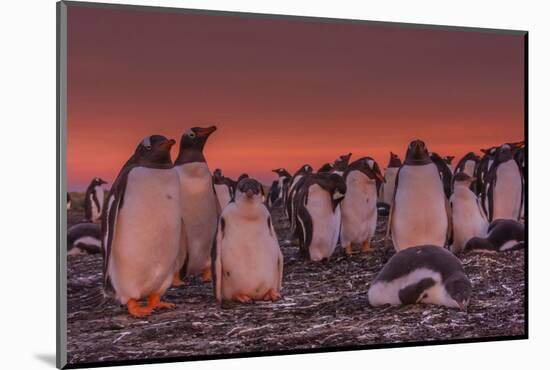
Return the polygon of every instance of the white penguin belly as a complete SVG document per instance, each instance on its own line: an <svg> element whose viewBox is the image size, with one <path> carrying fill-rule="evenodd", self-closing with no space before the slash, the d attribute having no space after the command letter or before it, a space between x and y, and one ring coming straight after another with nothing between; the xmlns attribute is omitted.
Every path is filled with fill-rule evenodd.
<svg viewBox="0 0 550 370"><path fill-rule="evenodd" d="M124 197L124 203L118 214L108 271L118 299L124 305L130 298L137 299L142 298L154 293L163 294L170 284L172 276L176 268L176 261L179 250L179 240L181 228L181 221L179 187L179 181L175 170L164 170L139 167L130 171Z"/></svg>
<svg viewBox="0 0 550 370"><path fill-rule="evenodd" d="M225 185L221 185L215 184L217 185L214 185L216 193L216 195L220 204L221 209L223 210L229 203L231 199L231 195L230 195L228 187Z"/></svg>
<svg viewBox="0 0 550 370"><path fill-rule="evenodd" d="M397 173L399 169L394 167L385 169L385 183L383 183L383 202L391 206L393 203L393 195L395 187L395 181Z"/></svg>
<svg viewBox="0 0 550 370"><path fill-rule="evenodd" d="M353 171L347 175L346 184L347 188L345 197L341 203L342 217L341 241L343 246L351 244L361 244L371 239L374 235L376 227L377 217L376 201L377 203L376 184L374 181L369 181L368 177L359 171Z"/></svg>
<svg viewBox="0 0 550 370"><path fill-rule="evenodd" d="M316 261L330 257L334 251L336 247L339 230L338 215L332 210L332 201L329 193L318 185L314 184L309 188L308 201L306 208L311 216L313 228L312 233L312 240L309 248L309 252L311 260Z"/></svg>
<svg viewBox="0 0 550 370"><path fill-rule="evenodd" d="M213 189L211 175L206 163L202 162L193 162L175 167L180 179L182 212L182 216L187 235L188 261L187 272L190 274L197 274L210 265L210 252L217 225L217 208L215 195Z"/></svg>
<svg viewBox="0 0 550 370"><path fill-rule="evenodd" d="M394 246L398 251L409 247L428 244L440 246L445 245L448 224L443 187L437 168L433 163L420 166L404 166L400 172L398 186L396 190L395 207L392 213L392 222L391 229Z"/></svg>
<svg viewBox="0 0 550 370"><path fill-rule="evenodd" d="M279 269L278 265L279 253L279 247L276 237L270 234L267 224L267 211L264 216L253 219L242 217L236 212L224 215L225 227L220 249L222 265L222 297L227 300L232 299L235 294L244 294L255 300L259 300L263 298L269 289L279 291Z"/></svg>
<svg viewBox="0 0 550 370"><path fill-rule="evenodd" d="M456 254L462 251L469 240L474 237L485 237L487 232L488 222L482 215L475 196L468 188L461 187L456 189L451 197L453 226L453 244L451 247L451 251Z"/></svg>
<svg viewBox="0 0 550 370"><path fill-rule="evenodd" d="M493 194L493 220L500 219L509 219L518 220L521 212L521 189L522 187L521 178L518 166L514 160L510 160L503 163L498 166L496 183Z"/></svg>

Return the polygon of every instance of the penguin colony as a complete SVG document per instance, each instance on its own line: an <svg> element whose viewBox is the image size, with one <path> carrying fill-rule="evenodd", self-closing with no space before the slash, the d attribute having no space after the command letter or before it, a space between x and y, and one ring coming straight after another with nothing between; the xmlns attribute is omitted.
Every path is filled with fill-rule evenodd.
<svg viewBox="0 0 550 370"><path fill-rule="evenodd" d="M339 246L348 255L370 252L379 214L389 213L386 236L386 252L390 253L390 239L395 252L365 292L371 306L424 303L466 309L473 289L459 258L462 253L476 251L497 253L525 247L524 210L525 147L523 142L509 143L482 150L482 158L468 152L452 170L453 157L430 152L422 140L414 140L409 144L403 162L393 151L383 174L373 157L364 157L351 161L352 153L342 155L316 170L306 163L293 174L283 168L273 169L277 176L266 195L262 185L244 172L236 181L224 176L220 169L210 172L204 153L206 142L217 127L191 127L181 136L178 156L172 162L171 149L176 142L161 135L152 135L144 138L124 165L105 197L102 178L93 178L85 197L86 222L68 229L68 254L103 253L103 292L125 306L133 317L147 316L157 309L172 309L176 305L161 299L170 286L180 286L187 276L199 274L203 281L212 283L216 301L230 300L245 303L255 300L276 301L282 297L284 261L270 212L274 206L284 209L304 259L328 262Z"/></svg>

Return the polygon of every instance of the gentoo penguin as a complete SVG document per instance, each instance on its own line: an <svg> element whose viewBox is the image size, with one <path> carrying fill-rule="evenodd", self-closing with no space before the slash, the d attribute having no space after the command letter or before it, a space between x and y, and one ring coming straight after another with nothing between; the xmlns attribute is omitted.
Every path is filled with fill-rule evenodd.
<svg viewBox="0 0 550 370"><path fill-rule="evenodd" d="M85 209L85 218L87 221L96 222L100 221L101 215L101 211L103 206L104 198L104 190L102 185L108 183L102 179L98 177L94 177L88 187L86 191L84 207Z"/></svg>
<svg viewBox="0 0 550 370"><path fill-rule="evenodd" d="M344 172L348 166L350 158L352 154L353 153L347 153L349 154L341 155L336 159L332 165L332 169L328 172L337 174L341 176L345 173Z"/></svg>
<svg viewBox="0 0 550 370"><path fill-rule="evenodd" d="M234 181L229 178L225 177L220 169L216 169L212 177L215 193L217 197L219 203L222 211L224 209L234 196L234 189L235 185Z"/></svg>
<svg viewBox="0 0 550 370"><path fill-rule="evenodd" d="M477 197L469 188L474 179L463 172L458 172L454 177L453 188L453 192L450 199L452 210L453 238L453 242L450 248L455 255L463 251L466 244L472 237L485 237L489 223Z"/></svg>
<svg viewBox="0 0 550 370"><path fill-rule="evenodd" d="M451 156L447 155L447 156L442 157L445 162L447 165L450 171L453 172L452 161L454 160L455 156Z"/></svg>
<svg viewBox="0 0 550 370"><path fill-rule="evenodd" d="M317 171L317 173L327 173L331 172L333 168L333 164L331 163L324 163Z"/></svg>
<svg viewBox="0 0 550 370"><path fill-rule="evenodd" d="M293 199L298 187L297 185L299 184L304 176L313 172L313 168L309 164L305 164L293 175L290 181L285 202L288 219L291 221L291 233L294 233L296 229L294 209L294 203Z"/></svg>
<svg viewBox="0 0 550 370"><path fill-rule="evenodd" d="M68 255L72 256L85 253L92 254L101 253L101 226L96 223L89 223L87 222L74 225L69 228L67 232L67 239Z"/></svg>
<svg viewBox="0 0 550 370"><path fill-rule="evenodd" d="M377 175L376 181L377 193L381 193L380 192L384 179L384 177L382 176L380 168L378 164L373 158L369 156L365 156L358 159L359 160L365 160L368 164L369 166Z"/></svg>
<svg viewBox="0 0 550 370"><path fill-rule="evenodd" d="M71 209L72 202L70 194L67 191L67 199L66 208L67 210Z"/></svg>
<svg viewBox="0 0 550 370"><path fill-rule="evenodd" d="M377 210L377 194L376 183L377 179L383 181L382 175L374 171L369 165L367 159L359 159L350 164L343 175L346 186L346 193L340 205L342 218L340 239L341 243L345 250L346 254L352 255L352 245L360 245L363 252L371 251L370 242L375 233L378 213Z"/></svg>
<svg viewBox="0 0 550 370"><path fill-rule="evenodd" d="M444 246L452 229L450 223L450 206L444 192L444 188L438 168L429 157L425 143L420 140L414 140L409 144L404 164L397 173L393 205L390 211L390 218L388 224L388 230L391 234L394 246L397 251L417 245L431 245Z"/></svg>
<svg viewBox="0 0 550 370"><path fill-rule="evenodd" d="M173 167L169 151L175 142L160 135L153 135L145 138L137 147L133 156L128 160L119 173L107 197L105 211L102 216L102 243L104 250L104 292L126 305L130 314L136 317L148 316L154 309L175 307L170 303L162 302L160 298L171 284L173 276L177 271L185 257L180 254L180 241L182 230L181 206L178 174ZM138 301L143 298L147 298L147 305L141 306Z"/></svg>
<svg viewBox="0 0 550 370"><path fill-rule="evenodd" d="M454 175L460 172L464 173L472 178L474 178L476 167L479 161L479 157L472 152L468 152L464 157L463 156L457 164L454 170ZM476 180L470 186L470 188L477 196L478 192L476 186Z"/></svg>
<svg viewBox="0 0 550 370"><path fill-rule="evenodd" d="M395 180L399 169L402 165L401 161L398 155L390 151L390 157L387 168L385 168L384 173L384 182L381 189L381 197L382 202L390 206L390 208L393 203L393 199L395 186Z"/></svg>
<svg viewBox="0 0 550 370"><path fill-rule="evenodd" d="M442 181L443 182L445 194L447 198L450 198L452 189L452 180L453 174L446 161L438 154L434 152L430 154L430 158L437 167Z"/></svg>
<svg viewBox="0 0 550 370"><path fill-rule="evenodd" d="M296 217L296 231L298 235L301 253L313 260L318 261L330 257L336 248L340 231L340 219L336 210L346 192L346 185L342 177L336 174L320 173L322 174L308 174L303 177L301 185L298 189L294 198Z"/></svg>
<svg viewBox="0 0 550 370"><path fill-rule="evenodd" d="M438 246L428 245L410 247L393 255L372 283L368 292L369 305L374 306L410 304L420 303L440 305L465 310L471 296L472 286L464 271L461 262L451 252Z"/></svg>
<svg viewBox="0 0 550 370"><path fill-rule="evenodd" d="M180 148L178 156L173 165L179 176L181 193L182 215L187 237L188 259L185 267L185 271L181 271L180 276L201 274L203 281L211 281L210 264L210 251L216 230L219 212L219 208L212 181L212 177L203 152L204 147L209 136L216 130L216 125L206 128L194 127L187 130L181 137ZM175 286L180 282L175 278Z"/></svg>
<svg viewBox="0 0 550 370"><path fill-rule="evenodd" d="M286 197L286 193L288 189L288 185L290 181L292 176L290 174L285 168L279 168L271 171L278 175L278 179L276 181L277 185L274 189L273 199L270 204L270 206L281 204L279 205L285 206L284 201Z"/></svg>
<svg viewBox="0 0 550 370"><path fill-rule="evenodd" d="M523 183L521 171L517 163L514 159L509 145L503 145L497 150L493 164L484 179L481 196L482 204L490 222L491 221L498 219L508 219L519 220L521 215L523 188Z"/></svg>
<svg viewBox="0 0 550 370"><path fill-rule="evenodd" d="M512 220L499 219L490 223L488 230L488 235L485 237L475 237L471 239L466 243L465 250L466 252L476 250L476 251L491 252L500 252L521 249L525 248L525 227L522 223Z"/></svg>
<svg viewBox="0 0 550 370"><path fill-rule="evenodd" d="M245 303L255 300L279 300L282 285L283 263L283 258L269 212L262 201L262 185L257 181L251 178L244 178L238 183L235 198L223 211L218 224L215 241L212 247L212 271L215 296L219 303L223 300L233 300Z"/></svg>
<svg viewBox="0 0 550 370"><path fill-rule="evenodd" d="M491 168L495 158L498 147L492 147L487 149L480 149L484 154L477 164L475 169L474 176L476 179L475 188L478 195L483 191L483 186L485 182L485 178Z"/></svg>

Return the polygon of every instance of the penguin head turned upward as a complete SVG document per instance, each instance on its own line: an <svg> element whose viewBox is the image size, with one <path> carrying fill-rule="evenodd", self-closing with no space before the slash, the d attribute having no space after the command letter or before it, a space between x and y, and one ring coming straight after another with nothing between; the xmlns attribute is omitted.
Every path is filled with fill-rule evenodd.
<svg viewBox="0 0 550 370"><path fill-rule="evenodd" d="M334 162L332 166L334 170L339 171L345 171L349 163L349 161L353 153L349 153L344 155L340 155Z"/></svg>
<svg viewBox="0 0 550 370"><path fill-rule="evenodd" d="M398 155L392 152L390 152L390 157L389 162L387 168L398 168L402 166L402 163Z"/></svg>
<svg viewBox="0 0 550 370"><path fill-rule="evenodd" d="M459 172L454 175L453 180L454 187L463 186L467 188L469 188L471 183L475 181L475 178L470 176L463 172Z"/></svg>
<svg viewBox="0 0 550 370"><path fill-rule="evenodd" d="M235 201L237 204L245 202L250 203L263 203L264 192L263 187L258 181L254 179L249 177L245 177L238 182L237 187L237 191L235 195Z"/></svg>
<svg viewBox="0 0 550 370"><path fill-rule="evenodd" d="M445 289L451 298L455 301L457 305L461 310L465 310L469 302L471 295L472 291L472 287L470 282L466 276L461 272L457 272L444 281Z"/></svg>
<svg viewBox="0 0 550 370"><path fill-rule="evenodd" d="M91 184L93 187L100 186L104 184L107 184L107 181L105 181L102 179L98 177L96 177L92 180Z"/></svg>
<svg viewBox="0 0 550 370"><path fill-rule="evenodd" d="M142 166L161 167L172 167L172 163L170 151L175 142L173 139L168 139L164 136L160 135L153 135L145 137L138 145L133 156L135 163Z"/></svg>
<svg viewBox="0 0 550 370"><path fill-rule="evenodd" d="M418 139L411 142L408 147L404 164L407 165L423 165L427 164L432 163L428 150L425 143L421 140Z"/></svg>
<svg viewBox="0 0 550 370"><path fill-rule="evenodd" d="M453 160L456 157L454 156L444 156L443 159L448 165L451 165Z"/></svg>
<svg viewBox="0 0 550 370"><path fill-rule="evenodd" d="M279 177L291 177L290 173L286 170L283 168L280 168L272 170L272 172L276 173Z"/></svg>
<svg viewBox="0 0 550 370"><path fill-rule="evenodd" d="M204 147L209 137L217 128L216 125L204 128L200 127L194 127L185 131L181 137L180 146L178 157L175 161L176 165L195 162L206 162L203 152Z"/></svg>

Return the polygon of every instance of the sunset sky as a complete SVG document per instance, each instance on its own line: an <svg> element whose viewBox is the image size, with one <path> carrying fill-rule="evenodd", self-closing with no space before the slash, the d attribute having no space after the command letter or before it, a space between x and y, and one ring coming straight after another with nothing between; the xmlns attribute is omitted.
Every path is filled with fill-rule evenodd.
<svg viewBox="0 0 550 370"><path fill-rule="evenodd" d="M524 138L524 39L522 35L409 28L379 25L331 23L297 19L271 19L235 16L193 15L179 13L91 8L68 6L68 187L70 191L83 191L93 176L100 176L111 183L140 140L149 134L162 134L178 141L172 150L172 159L176 157L181 135L188 127L218 125L218 130L209 138L205 152L210 169L220 168L233 179L244 171L267 184L277 177L270 169L286 167L291 173L306 162L316 167L350 151L355 159L370 154L385 168L391 150L402 156L411 139L422 138L432 152L459 157L469 151Z"/></svg>

